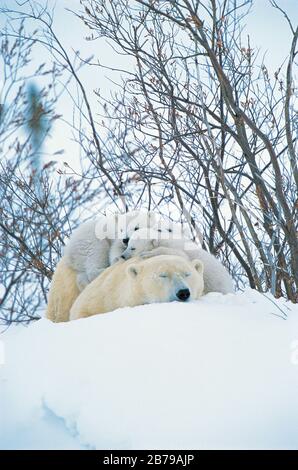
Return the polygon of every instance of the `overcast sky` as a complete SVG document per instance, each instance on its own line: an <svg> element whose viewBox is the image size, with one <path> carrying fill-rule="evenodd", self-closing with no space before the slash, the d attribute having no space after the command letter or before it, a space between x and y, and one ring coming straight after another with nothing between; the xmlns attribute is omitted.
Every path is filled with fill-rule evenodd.
<svg viewBox="0 0 298 470"><path fill-rule="evenodd" d="M247 32L250 34L253 46L261 47L263 51L271 51L268 58L274 67L277 67L283 59L288 53L291 36L287 22L280 12L270 6L270 0L255 0L250 14L245 20L247 27ZM54 5L56 2L56 9L55 26L60 36L62 36L67 45L81 50L83 46L88 50L93 52L94 43L88 44L83 40L84 34L88 31L84 26L79 19L75 18L66 8L70 8L77 11L80 9L79 0L59 0L55 2L52 0L48 0L48 5ZM277 0L277 3L285 10L292 21L295 27L298 22L298 0ZM102 61L110 62L110 52L108 48L104 48L96 53L101 56Z"/></svg>
<svg viewBox="0 0 298 470"><path fill-rule="evenodd" d="M265 61L266 65L273 74L288 55L291 35L287 22L280 12L270 6L270 0L256 0L249 16L244 19L247 25L247 31L250 35L252 48L261 48L260 58L266 52ZM55 9L54 28L58 36L62 41L68 51L80 50L82 57L88 57L93 54L103 64L120 68L129 69L130 65L127 58L113 54L109 47L104 47L103 42L87 42L84 38L89 32L82 22L65 8L70 8L78 12L81 7L79 0L47 0L49 7L56 5ZM47 144L47 151L51 153L59 148L65 148L66 152L62 159L71 162L77 160L78 146L70 143L71 133L62 124L58 122L52 132L52 139ZM95 69L86 67L81 72L82 79L87 89L90 101L94 103L95 97L92 91L96 88L100 88L102 94L108 95L113 86L110 80L106 78L107 72L99 68ZM279 0L279 4L287 13L296 28L298 22L298 0ZM64 115L66 120L71 120L72 112L72 106L70 98L66 94L59 102L57 112ZM11 6L15 5L15 0L0 0L0 4ZM42 54L40 57L35 57L36 61L44 62L45 58ZM39 0L40 4L45 0Z"/></svg>
<svg viewBox="0 0 298 470"><path fill-rule="evenodd" d="M275 71L287 56L289 51L289 46L291 39L291 34L287 22L280 12L271 7L269 0L255 0L254 5L249 16L245 20L247 27L247 33L250 34L252 47L261 48L262 54L266 53L265 62L270 70ZM84 39L88 31L82 23L64 8L68 7L75 10L80 8L79 0L58 0L56 4L55 27L58 34L61 37L68 48L79 49L85 57L94 54L103 64L112 65L119 67L129 67L129 62L122 57L113 55L108 47L104 47L98 42L86 42ZM82 73L86 83L92 100L92 90L95 88L100 88L102 93L108 93L112 85L110 81L105 79L107 72L97 69L97 74L86 69ZM298 0L280 0L279 4L286 11L293 22L295 27L298 23ZM65 134L60 132L58 128L54 135L55 145L57 141L62 148L65 140ZM63 101L63 106L67 106L63 113L69 112L67 100ZM55 4L49 0L49 4Z"/></svg>

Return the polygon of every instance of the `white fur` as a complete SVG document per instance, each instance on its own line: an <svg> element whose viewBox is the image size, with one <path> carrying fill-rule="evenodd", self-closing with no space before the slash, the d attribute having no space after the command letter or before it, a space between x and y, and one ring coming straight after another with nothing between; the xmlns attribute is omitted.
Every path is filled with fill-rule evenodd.
<svg viewBox="0 0 298 470"><path fill-rule="evenodd" d="M159 235L159 237L164 238L168 238L168 233L171 233L170 237L173 238L185 238L190 239L191 237L191 233L188 227L182 224L175 222L172 221L168 219L159 219L156 224L152 227Z"/></svg>
<svg viewBox="0 0 298 470"><path fill-rule="evenodd" d="M81 224L72 234L65 248L64 252L66 263L77 272L77 282L80 292L105 269L117 261L127 246L123 241L130 238L136 229L153 226L156 222L156 217L154 213L142 211L134 211L124 214L115 214L107 216L102 216L96 219Z"/></svg>
<svg viewBox="0 0 298 470"><path fill-rule="evenodd" d="M107 312L126 306L130 307L157 302L164 302L181 301L186 302L200 298L203 293L203 263L199 260L191 261L180 256L158 256L148 259L134 258L125 262L121 261L107 269L86 287L75 300L70 311L70 320L76 319Z"/></svg>
<svg viewBox="0 0 298 470"><path fill-rule="evenodd" d="M191 260L200 259L204 265L204 293L213 292L220 292L224 294L233 292L233 282L231 277L226 269L218 259L206 251L200 248L193 242L184 238L175 236L175 233L163 232L159 232L154 229L149 231L149 238L147 230L140 230L132 235L129 241L128 246L122 255L122 259L128 259L134 256L140 256L144 258L148 258L152 256L163 255L178 255L183 256ZM177 232L180 230L177 227Z"/></svg>

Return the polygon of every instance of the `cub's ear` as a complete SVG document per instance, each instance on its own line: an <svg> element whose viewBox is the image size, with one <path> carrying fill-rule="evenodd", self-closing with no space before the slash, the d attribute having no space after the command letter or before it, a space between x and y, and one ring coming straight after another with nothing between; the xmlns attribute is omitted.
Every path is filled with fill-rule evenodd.
<svg viewBox="0 0 298 470"><path fill-rule="evenodd" d="M139 267L138 269L137 265L133 264L127 267L127 274L134 278L139 274Z"/></svg>
<svg viewBox="0 0 298 470"><path fill-rule="evenodd" d="M203 274L204 270L204 266L201 260L197 259L196 259L192 261L192 264L194 268L195 268L198 273Z"/></svg>

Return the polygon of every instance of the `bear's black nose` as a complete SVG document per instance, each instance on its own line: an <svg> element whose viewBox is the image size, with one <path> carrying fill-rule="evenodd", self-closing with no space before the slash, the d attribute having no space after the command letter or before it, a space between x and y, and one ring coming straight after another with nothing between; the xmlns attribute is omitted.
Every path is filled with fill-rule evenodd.
<svg viewBox="0 0 298 470"><path fill-rule="evenodd" d="M185 288L187 289L180 289L176 294L176 295L180 302L181 301L187 301L190 296L190 292L189 289Z"/></svg>
<svg viewBox="0 0 298 470"><path fill-rule="evenodd" d="M125 245L127 245L129 241L129 238L126 238L122 240Z"/></svg>

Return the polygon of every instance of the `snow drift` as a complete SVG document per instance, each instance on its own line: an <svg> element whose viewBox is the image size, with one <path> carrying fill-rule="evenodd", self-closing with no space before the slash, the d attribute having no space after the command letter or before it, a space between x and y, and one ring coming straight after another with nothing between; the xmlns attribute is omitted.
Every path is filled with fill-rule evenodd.
<svg viewBox="0 0 298 470"><path fill-rule="evenodd" d="M298 448L298 307L281 300L277 301L251 290L243 293L224 295L210 293L199 301L187 304L176 303L151 305L121 309L111 313L63 324L54 324L44 318L27 328L16 328L1 336L5 344L5 363L0 367L1 387L1 415L0 448L38 448L157 449ZM282 319L285 313L289 316L287 320Z"/></svg>

